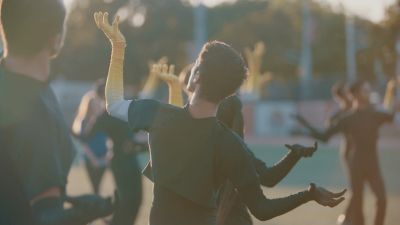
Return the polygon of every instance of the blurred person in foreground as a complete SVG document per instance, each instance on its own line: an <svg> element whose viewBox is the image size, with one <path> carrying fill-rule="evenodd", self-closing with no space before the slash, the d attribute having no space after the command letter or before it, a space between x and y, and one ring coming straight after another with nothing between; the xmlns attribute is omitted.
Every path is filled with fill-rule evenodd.
<svg viewBox="0 0 400 225"><path fill-rule="evenodd" d="M315 128L301 116L297 116L297 120L307 128L310 136L325 142L329 140L334 135L340 133L344 135L346 144L345 151L345 159L350 179L350 186L352 194L344 215L339 217L338 222L344 225L364 225L363 208L363 194L364 184L368 184L376 198L376 213L374 223L376 225L383 225L386 211L387 201L383 178L380 169L378 154L377 150L379 137L379 131L383 124L392 122L394 117L394 108L393 103L387 103L385 111L372 105L370 101L371 86L364 80L358 80L349 85L349 96L352 100L352 107L334 121L324 130L320 131Z"/></svg>
<svg viewBox="0 0 400 225"><path fill-rule="evenodd" d="M1 35L4 46L4 53L0 62L0 116L1 150L8 153L23 188L24 194L29 201L34 219L37 224L78 225L83 225L99 217L105 216L111 213L113 209L112 201L95 195L72 197L66 195L67 179L75 152L68 129L57 101L53 92L49 86L50 62L56 56L63 46L64 22L66 15L66 10L61 0L2 0L0 9ZM71 207L64 209L64 202L72 203Z"/></svg>
<svg viewBox="0 0 400 225"><path fill-rule="evenodd" d="M118 27L119 20L117 16L111 26L108 20L108 14L99 12L94 15L97 26L104 32L111 42L112 46L112 53L106 87L106 109L113 116L129 123L130 129L134 131L143 130L149 132L149 145L152 169L151 178L155 184L153 190L154 196L149 220L150 225L199 225L216 224L217 193L224 181L228 178L238 191L240 199L244 202L255 217L261 220L267 220L286 213L309 201L315 201L322 205L334 207L344 200L343 195L345 191L338 193L332 193L313 184L306 190L290 196L274 199L269 199L265 197L260 187L259 177L252 163L246 146L242 139L219 122L216 117L218 105L223 99L235 93L246 77L247 69L241 56L231 47L224 43L215 41L205 44L193 68L189 81L190 88L193 93L189 103L184 109L152 100L137 100L129 101L124 99L123 80L123 65L126 43L125 39Z"/></svg>
<svg viewBox="0 0 400 225"><path fill-rule="evenodd" d="M116 195L118 204L112 218L111 224L116 225L132 225L135 221L141 204L142 196L142 179L140 167L137 158L137 153L146 149L147 143L144 145L136 141L135 136L130 130L126 123L116 118L110 117L103 107L97 113L95 108L86 113L86 124L78 119L76 120L77 124L73 128L74 134L84 142L89 143L96 140L99 134L104 135L112 141L113 148L113 152L111 160L111 169L116 185L117 190ZM105 102L105 96L104 92L105 86L105 80L102 79L97 82L96 93L96 98L101 104ZM79 130L79 124L84 124L86 125ZM101 140L97 140L97 145L99 145Z"/></svg>

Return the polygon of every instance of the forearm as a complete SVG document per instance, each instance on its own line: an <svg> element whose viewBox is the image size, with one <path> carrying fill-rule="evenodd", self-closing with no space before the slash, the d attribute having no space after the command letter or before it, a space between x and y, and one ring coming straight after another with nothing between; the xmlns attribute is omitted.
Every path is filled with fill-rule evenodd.
<svg viewBox="0 0 400 225"><path fill-rule="evenodd" d="M112 51L109 70L105 89L106 101L106 108L110 115L117 118L127 121L127 113L129 106L129 101L124 100L123 77L123 70L125 50L126 45L125 42L121 42L113 43L112 41Z"/></svg>
<svg viewBox="0 0 400 225"><path fill-rule="evenodd" d="M394 109L394 105L396 92L396 82L393 81L389 81L386 87L386 88L383 105L386 110L391 111Z"/></svg>
<svg viewBox="0 0 400 225"><path fill-rule="evenodd" d="M273 218L284 214L298 207L307 202L312 200L312 194L308 191L303 191L296 194L281 198L273 199L267 199L262 192L262 190L256 185L250 185L247 187L239 190L239 195L241 199L247 206L252 214L258 219L263 221L268 220Z"/></svg>
<svg viewBox="0 0 400 225"><path fill-rule="evenodd" d="M183 97L181 87L179 83L168 83L169 91L169 104L179 107L183 107Z"/></svg>
<svg viewBox="0 0 400 225"><path fill-rule="evenodd" d="M257 171L260 177L260 181L262 185L269 187L272 187L279 183L292 169L296 164L299 161L300 157L292 151L291 151L285 156L277 163L274 166L270 167L265 166L265 164L260 165L257 169Z"/></svg>
<svg viewBox="0 0 400 225"><path fill-rule="evenodd" d="M126 44L123 42L112 43L112 51L107 79L105 90L106 102L107 112L111 113L110 111L115 105L124 100L123 77L123 71L125 51Z"/></svg>
<svg viewBox="0 0 400 225"><path fill-rule="evenodd" d="M300 123L306 128L308 132L307 134L313 138L314 138L323 142L327 142L328 141L330 137L328 133L326 132L322 132L317 129L310 124L309 122L305 120Z"/></svg>

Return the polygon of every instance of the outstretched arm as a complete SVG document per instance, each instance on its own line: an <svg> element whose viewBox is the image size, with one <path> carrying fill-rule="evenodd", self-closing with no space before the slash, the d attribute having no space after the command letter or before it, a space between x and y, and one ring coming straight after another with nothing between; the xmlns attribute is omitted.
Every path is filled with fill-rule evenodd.
<svg viewBox="0 0 400 225"><path fill-rule="evenodd" d="M395 110L394 108L396 93L396 89L399 84L400 84L400 81L396 79L392 79L394 80L390 80L387 84L385 93L383 105L385 109L389 111L393 111Z"/></svg>
<svg viewBox="0 0 400 225"><path fill-rule="evenodd" d="M308 135L314 138L323 142L327 142L332 136L340 131L339 123L332 124L325 130L324 131L320 131L315 128L303 117L299 115L295 115L294 118L302 125L308 130Z"/></svg>
<svg viewBox="0 0 400 225"><path fill-rule="evenodd" d="M331 192L321 187L317 187L313 184L310 185L309 189L286 197L274 199L269 199L265 197L260 188L257 184L252 184L238 190L240 198L247 206L252 214L258 219L263 221L268 220L286 213L310 201L315 201L319 204L323 206L335 207L343 201L345 197L342 197L347 190L343 190L342 192L336 193Z"/></svg>
<svg viewBox="0 0 400 225"><path fill-rule="evenodd" d="M161 64L153 65L152 70L152 72L155 74L168 85L169 91L169 104L179 107L183 107L183 102L182 87L180 82L178 76L175 75L175 67L176 66L172 65L169 66L165 64L161 65Z"/></svg>
<svg viewBox="0 0 400 225"><path fill-rule="evenodd" d="M277 163L271 167L267 167L264 162L260 160L255 157L253 160L258 174L260 178L260 183L264 186L273 187L283 180L292 169L302 157L311 157L315 152L318 148L317 142L313 147L306 147L299 145L284 145L289 149L289 153L285 156Z"/></svg>
<svg viewBox="0 0 400 225"><path fill-rule="evenodd" d="M112 116L123 120L128 122L128 110L130 101L124 100L123 75L123 71L125 51L126 43L125 39L123 35L119 29L119 18L120 17L116 16L111 26L109 23L108 13L98 12L94 14L95 22L99 29L101 29L110 41L112 46L112 51L106 85L105 89L106 103L106 109Z"/></svg>
<svg viewBox="0 0 400 225"><path fill-rule="evenodd" d="M220 136L222 146L218 146L217 158L219 169L226 178L229 179L236 188L242 201L246 204L253 215L260 220L267 220L283 214L290 211L307 202L313 200L322 205L334 207L335 206L344 200L343 195L345 191L336 194L329 192L322 188L318 188L313 185L311 185L309 189L287 197L274 199L269 199L265 197L260 187L259 177L255 169L251 158L248 153L249 151L245 143L238 136L227 134Z"/></svg>

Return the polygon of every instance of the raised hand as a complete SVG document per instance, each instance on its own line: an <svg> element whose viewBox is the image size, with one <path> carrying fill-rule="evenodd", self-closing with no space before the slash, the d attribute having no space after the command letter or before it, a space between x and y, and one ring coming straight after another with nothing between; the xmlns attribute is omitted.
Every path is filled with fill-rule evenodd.
<svg viewBox="0 0 400 225"><path fill-rule="evenodd" d="M297 156L302 157L310 157L315 153L318 148L318 144L319 143L315 142L313 147L306 147L298 144L292 145L285 144L285 148L286 146L290 151L294 152Z"/></svg>
<svg viewBox="0 0 400 225"><path fill-rule="evenodd" d="M179 78L176 74L175 76L175 67L174 65L160 64L154 64L152 68L152 72L155 74L162 80L168 84L180 84Z"/></svg>
<svg viewBox="0 0 400 225"><path fill-rule="evenodd" d="M323 206L334 207L341 203L345 199L343 196L346 192L348 190L344 189L343 191L335 193L331 192L326 189L322 187L317 187L313 182L310 186L309 191L311 192L313 200L317 202L319 204Z"/></svg>
<svg viewBox="0 0 400 225"><path fill-rule="evenodd" d="M104 12L96 12L95 14L94 12L94 17L97 27L102 30L107 37L111 42L112 43L126 43L126 41L124 35L120 32L119 27L119 16L115 16L114 20L110 26L109 20L107 12L103 13Z"/></svg>

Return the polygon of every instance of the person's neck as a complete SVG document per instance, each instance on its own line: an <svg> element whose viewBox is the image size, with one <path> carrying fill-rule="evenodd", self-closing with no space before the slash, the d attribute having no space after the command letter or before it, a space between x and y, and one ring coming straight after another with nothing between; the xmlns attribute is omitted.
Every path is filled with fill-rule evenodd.
<svg viewBox="0 0 400 225"><path fill-rule="evenodd" d="M13 55L9 55L4 58L3 61L5 68L11 72L26 76L31 78L42 82L46 82L49 78L50 70L50 59L42 54L39 54L33 57L22 57Z"/></svg>
<svg viewBox="0 0 400 225"><path fill-rule="evenodd" d="M216 117L218 108L218 104L206 100L202 98L196 93L194 93L191 98L190 102L189 103L189 111L192 116L193 117L198 119L212 117Z"/></svg>

